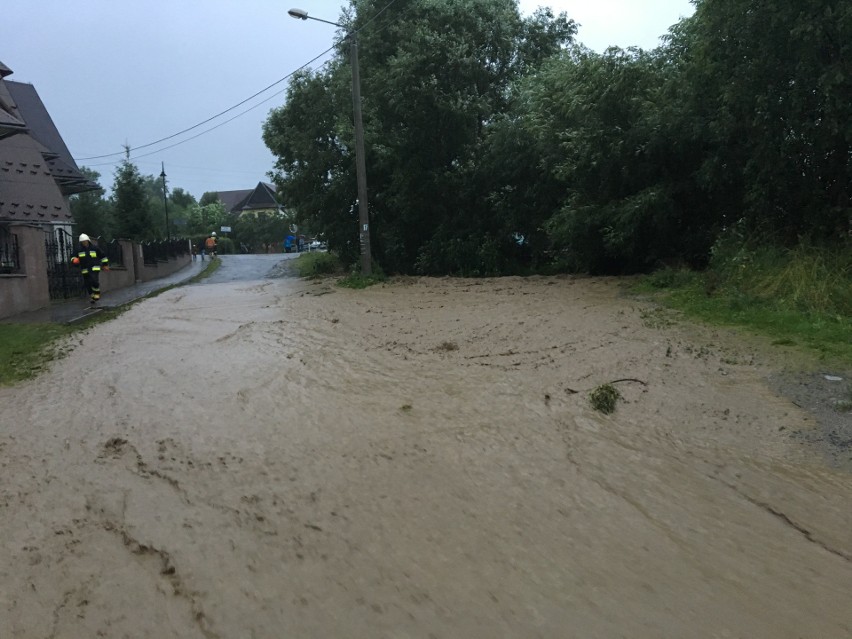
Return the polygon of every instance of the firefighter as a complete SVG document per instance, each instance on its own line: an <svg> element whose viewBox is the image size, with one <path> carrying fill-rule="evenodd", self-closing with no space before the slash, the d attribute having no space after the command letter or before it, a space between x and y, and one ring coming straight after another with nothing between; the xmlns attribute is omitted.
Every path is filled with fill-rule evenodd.
<svg viewBox="0 0 852 639"><path fill-rule="evenodd" d="M109 271L109 259L91 241L88 235L84 233L79 236L79 249L71 261L75 266L80 266L84 284L89 294L91 304L95 304L100 298L100 288L99 277L101 270Z"/></svg>

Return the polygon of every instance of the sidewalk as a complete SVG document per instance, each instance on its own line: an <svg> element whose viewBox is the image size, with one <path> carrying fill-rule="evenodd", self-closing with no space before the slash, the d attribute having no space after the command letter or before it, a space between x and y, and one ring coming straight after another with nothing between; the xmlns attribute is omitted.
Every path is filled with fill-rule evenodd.
<svg viewBox="0 0 852 639"><path fill-rule="evenodd" d="M87 299L82 298L54 302L51 306L1 319L0 323L53 323L70 324L95 314L106 308L114 308L132 302L164 288L185 282L201 272L211 262L196 260L171 275L104 293L102 298L96 307L92 307Z"/></svg>

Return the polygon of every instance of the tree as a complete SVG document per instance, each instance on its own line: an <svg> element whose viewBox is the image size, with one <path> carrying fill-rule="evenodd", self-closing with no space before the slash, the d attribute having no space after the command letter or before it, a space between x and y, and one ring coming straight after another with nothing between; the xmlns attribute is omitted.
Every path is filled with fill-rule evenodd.
<svg viewBox="0 0 852 639"><path fill-rule="evenodd" d="M577 27L563 15L555 19L546 10L525 21L519 15L514 0L436 0L427 3L402 2L387 6L374 0L352 2L351 27L358 30L381 12L390 29L359 31L373 256L390 271L453 272L489 272L500 268L491 257L513 242L511 227L493 223L494 211L482 197L466 186L490 125L508 108L511 83L569 42ZM301 73L291 81L286 105L272 113L264 129L264 140L278 158L275 178L287 201L301 218L311 217L312 227L326 236L330 246L350 261L357 255L353 140L348 60L342 47L334 64L318 74ZM478 253L489 264L481 267L469 259L469 245L488 247Z"/></svg>
<svg viewBox="0 0 852 639"><path fill-rule="evenodd" d="M199 201L199 205L203 207L209 204L212 204L220 201L219 197L217 192L205 192Z"/></svg>
<svg viewBox="0 0 852 639"><path fill-rule="evenodd" d="M153 239L159 235L159 231L155 226L151 208L150 195L146 190L146 180L140 174L137 167L126 158L116 169L111 199L115 222L115 237L140 241Z"/></svg>
<svg viewBox="0 0 852 639"><path fill-rule="evenodd" d="M266 253L273 252L280 252L280 248L284 238L289 232L289 221L285 215L275 212L259 212L257 213L243 213L233 224L233 232L235 237L251 251L255 252L259 249Z"/></svg>
<svg viewBox="0 0 852 639"><path fill-rule="evenodd" d="M741 198L726 211L732 221L739 219L789 245L804 236L816 241L833 241L847 232L852 206L852 74L852 4L839 0L785 0L766 4L752 0L726 0L722 2L697 1L695 15L673 34L672 45L683 51L683 68L694 94L703 90L710 147L701 173L708 188L716 191L733 184ZM699 108L693 99L686 104Z"/></svg>
<svg viewBox="0 0 852 639"><path fill-rule="evenodd" d="M219 229L226 220L227 214L223 204L217 199L215 202L205 205L198 204L191 206L187 213L187 219L186 230L189 235L208 234Z"/></svg>
<svg viewBox="0 0 852 639"><path fill-rule="evenodd" d="M180 187L176 187L169 192L168 201L170 225L173 233L185 233L187 228L189 213L192 207L197 204L196 198Z"/></svg>
<svg viewBox="0 0 852 639"><path fill-rule="evenodd" d="M184 210L188 209L197 202L196 198L179 186L171 190L170 199L173 206L180 210Z"/></svg>
<svg viewBox="0 0 852 639"><path fill-rule="evenodd" d="M357 258L359 248L355 236L357 220L354 210L356 187L351 141L351 124L347 120L347 107L351 113L350 81L346 74L347 69L338 62L330 65L326 73L298 72L288 86L285 106L272 112L263 127L264 142L277 157L274 178L284 201L288 202L299 226L308 226L324 236L330 247L338 253L345 262L353 263Z"/></svg>
<svg viewBox="0 0 852 639"><path fill-rule="evenodd" d="M162 238L166 237L166 212L165 208L168 204L168 196L164 197L162 177L151 175L142 176L144 188L147 198L147 208L151 216L152 229L153 237Z"/></svg>
<svg viewBox="0 0 852 639"><path fill-rule="evenodd" d="M617 272L645 270L661 262L686 258L693 249L688 243L696 238L694 227L687 235L693 211L679 205L675 185L680 156L658 111L668 71L654 55L638 49L623 50L613 47L601 55L580 47L546 64L528 86L525 103L528 109L525 118L548 158L551 175L563 185L563 195L557 202L558 208L544 224L555 248L561 251L572 268L597 272ZM701 255L710 247L705 242L696 251Z"/></svg>
<svg viewBox="0 0 852 639"><path fill-rule="evenodd" d="M109 200L104 199L104 192L99 183L100 173L86 167L81 167L80 171L89 181L98 183L98 190L84 192L72 196L70 200L70 207L78 232L84 232L93 237L101 237L111 238L113 226L112 213Z"/></svg>

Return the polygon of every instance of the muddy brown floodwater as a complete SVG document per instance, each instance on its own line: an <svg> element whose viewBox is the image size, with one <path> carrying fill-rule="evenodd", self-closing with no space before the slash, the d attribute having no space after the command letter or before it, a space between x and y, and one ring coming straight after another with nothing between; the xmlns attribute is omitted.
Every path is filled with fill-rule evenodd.
<svg viewBox="0 0 852 639"><path fill-rule="evenodd" d="M183 287L139 304L117 319L75 338L73 351L38 379L0 393L0 637L415 638L852 638L852 478L788 433L817 427L810 416L769 390L765 380L774 370L761 351L728 334L671 322L652 306L619 296L616 282L595 279L535 278L488 280L402 280L359 292L289 279ZM615 384L624 397L611 417L592 410L587 395L601 383L628 378Z"/></svg>

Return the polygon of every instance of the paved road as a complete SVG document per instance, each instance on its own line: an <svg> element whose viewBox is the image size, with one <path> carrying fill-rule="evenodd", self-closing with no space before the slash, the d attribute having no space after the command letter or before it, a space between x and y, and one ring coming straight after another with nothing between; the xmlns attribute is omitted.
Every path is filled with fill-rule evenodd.
<svg viewBox="0 0 852 639"><path fill-rule="evenodd" d="M215 273L201 282L203 284L214 284L239 281L247 281L263 279L269 276L271 271L282 261L296 258L299 254L241 255L226 255L220 256L222 263Z"/></svg>

